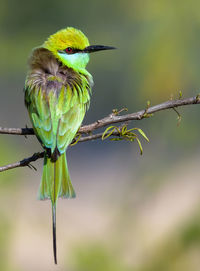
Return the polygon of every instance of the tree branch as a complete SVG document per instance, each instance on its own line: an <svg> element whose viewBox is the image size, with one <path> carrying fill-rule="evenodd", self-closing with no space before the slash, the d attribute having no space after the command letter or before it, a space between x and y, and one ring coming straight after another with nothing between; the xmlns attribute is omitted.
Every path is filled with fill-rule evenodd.
<svg viewBox="0 0 200 271"><path fill-rule="evenodd" d="M44 157L44 152L37 152L39 153L35 153L30 157L26 158L18 162L11 164L10 164L0 167L0 172L1 172L12 169L19 167L22 167L27 166L31 169L37 170L36 169L31 163L39 159ZM98 134L86 136L81 138L77 141L77 143L80 142L85 142L90 140L99 139L97 138L102 138L103 133L98 133ZM118 131L112 133L113 136L118 136L120 135ZM76 142L76 140L73 140L71 144L75 144Z"/></svg>
<svg viewBox="0 0 200 271"><path fill-rule="evenodd" d="M24 159L18 162L4 166L0 167L0 172L7 171L5 170L13 169L19 167L29 166L29 168L31 168L35 169L35 167L30 164L30 163L35 161L39 159L39 158L43 158L44 156L44 152L40 152L42 153L34 153L31 157L27 158Z"/></svg>
<svg viewBox="0 0 200 271"><path fill-rule="evenodd" d="M118 123L122 123L133 120L140 120L149 117L154 113L165 110L170 109L174 109L182 106L196 104L200 104L200 97L198 94L197 96L183 99L170 100L160 104L151 107L147 106L147 108L143 110L133 113L120 116L118 112L114 112L107 116L91 124L87 125L81 126L78 132L81 136L77 141L78 142L83 142L100 138L102 138L103 133L93 134L86 136L82 136L84 134L88 134L92 132L97 129L108 126L108 125ZM40 158L44 158L44 152L36 153L31 156L20 161L15 163L0 167L0 172L14 168L28 166L35 169L30 163L35 161ZM34 135L34 130L31 128L6 128L0 127L0 134L21 135ZM112 136L120 136L120 130L122 126L120 126L118 132L117 130L112 133ZM73 140L72 144L76 143L77 140Z"/></svg>
<svg viewBox="0 0 200 271"><path fill-rule="evenodd" d="M106 126L111 124L123 122L133 120L140 120L154 113L168 109L179 107L187 105L198 104L200 103L200 97L198 94L197 96L189 98L173 100L170 100L165 102L145 109L137 112L120 116L115 113L111 113L110 115L99 120L91 124L82 126L80 127L79 132L81 134L86 134L91 132L95 130ZM32 128L4 128L0 127L0 134L22 135L34 135L34 132Z"/></svg>

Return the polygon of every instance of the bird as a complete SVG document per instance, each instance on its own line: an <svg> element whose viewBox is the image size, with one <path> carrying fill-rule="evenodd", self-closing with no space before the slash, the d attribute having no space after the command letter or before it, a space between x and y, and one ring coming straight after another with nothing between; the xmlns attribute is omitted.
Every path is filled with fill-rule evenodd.
<svg viewBox="0 0 200 271"><path fill-rule="evenodd" d="M89 108L91 93L93 85L93 80L92 76L86 69L91 53L104 50L114 49L116 47L100 45L90 45L89 40L83 32L73 27L68 27L58 31L54 34L50 35L47 39L41 46L34 48L28 62L28 70L25 82L24 91L24 97L25 103L34 132L44 150L44 159L42 177L39 189L38 198L41 200L50 199L52 208L52 226L54 263L57 264L56 224L56 207L58 198L74 198L76 195L69 174L66 156L66 150L76 135L81 125L86 112Z"/></svg>

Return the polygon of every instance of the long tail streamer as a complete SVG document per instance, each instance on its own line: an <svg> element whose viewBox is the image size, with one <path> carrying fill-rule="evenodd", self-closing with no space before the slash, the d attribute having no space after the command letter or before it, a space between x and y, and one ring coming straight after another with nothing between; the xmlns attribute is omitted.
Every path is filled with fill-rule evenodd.
<svg viewBox="0 0 200 271"><path fill-rule="evenodd" d="M57 263L57 252L56 237L56 204L54 203L52 207L52 216L53 232L53 247L54 261L56 265Z"/></svg>

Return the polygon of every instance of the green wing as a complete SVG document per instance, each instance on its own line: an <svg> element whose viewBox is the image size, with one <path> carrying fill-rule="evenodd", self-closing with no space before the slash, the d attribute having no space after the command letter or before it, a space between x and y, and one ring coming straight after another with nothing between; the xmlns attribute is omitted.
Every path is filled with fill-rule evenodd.
<svg viewBox="0 0 200 271"><path fill-rule="evenodd" d="M33 127L34 130L37 137L43 146L43 147L50 148L53 146L54 138L54 136L52 132L52 128L51 111L50 113L48 102L45 96L45 94L41 87L38 90L36 86L32 91L29 87L25 89L25 101Z"/></svg>
<svg viewBox="0 0 200 271"><path fill-rule="evenodd" d="M25 93L25 100L33 127L38 138L43 146L51 149L51 153L53 153L56 147L56 145L61 154L64 153L67 147L71 142L80 126L84 117L87 105L90 99L89 94L87 87L89 86L85 82L82 89L76 84L72 87L59 84L57 85L61 85L60 89L55 89L55 83L54 88L50 88L47 90L43 90L42 87L37 88L37 86L33 88L26 86Z"/></svg>

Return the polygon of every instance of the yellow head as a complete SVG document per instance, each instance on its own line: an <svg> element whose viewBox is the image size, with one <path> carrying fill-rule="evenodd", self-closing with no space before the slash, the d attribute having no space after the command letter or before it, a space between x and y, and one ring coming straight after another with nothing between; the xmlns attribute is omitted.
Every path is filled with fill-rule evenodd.
<svg viewBox="0 0 200 271"><path fill-rule="evenodd" d="M85 68L89 60L89 53L101 50L114 49L113 47L103 46L99 45L89 46L89 42L86 36L79 30L72 27L68 27L68 28L61 30L50 36L47 40L42 46L47 49L53 53L55 57L61 61L65 65L79 72L87 73Z"/></svg>

